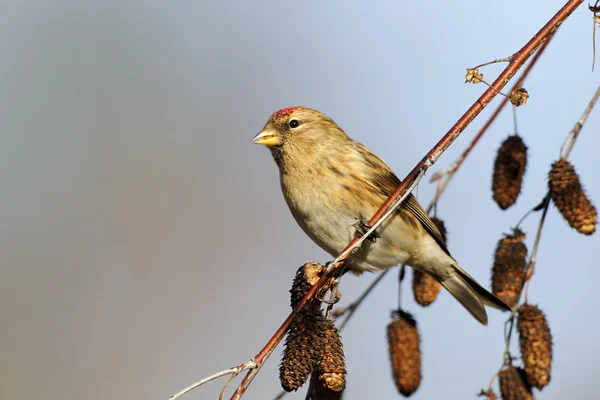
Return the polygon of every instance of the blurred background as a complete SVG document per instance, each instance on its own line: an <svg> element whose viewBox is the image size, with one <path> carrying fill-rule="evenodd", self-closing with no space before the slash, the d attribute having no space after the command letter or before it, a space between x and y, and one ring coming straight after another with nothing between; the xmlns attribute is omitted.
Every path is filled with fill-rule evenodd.
<svg viewBox="0 0 600 400"><path fill-rule="evenodd" d="M217 371L249 360L263 345L289 313L289 290L296 269L305 262L331 259L299 230L281 196L277 169L267 150L250 142L273 110L294 105L306 105L326 112L353 137L376 151L403 178L485 89L482 85L464 85L465 68L514 53L565 3L561 0L540 2L380 2L178 1L39 1L3 2L0 18L0 321L0 399L166 399L181 388ZM446 221L452 254L481 282L488 283L495 243L544 195L549 164L557 159L560 145L600 83L600 71L590 72L592 53L592 15L584 4L567 20L524 85L532 97L518 112L519 130L530 150L523 194L512 209L502 213L491 198L491 174L496 148L514 129L509 107L499 118L458 173L441 200L437 214ZM594 398L599 391L598 290L599 235L584 237L568 227L552 205L544 232L529 298L547 313L555 342L552 381L539 399ZM423 355L423 381L414 398L474 398L502 363L504 314L491 311L489 328L478 325L445 291L431 307L419 309L405 283L402 303L420 323ZM384 331L397 298L397 272L393 272L367 300L343 333L348 372L346 400L399 397L392 381ZM600 205L597 157L600 110L594 110L570 156L592 200ZM244 398L271 400L280 390L277 368L281 349L275 351ZM498 102L497 98L431 169L444 168L460 154ZM343 278L341 305L351 302L375 276ZM225 378L188 393L186 399L216 399ZM531 247L539 218L536 213L523 224ZM417 192L426 205L436 188L424 179ZM482 69L490 83L504 65ZM304 399L303 390L288 398Z"/></svg>

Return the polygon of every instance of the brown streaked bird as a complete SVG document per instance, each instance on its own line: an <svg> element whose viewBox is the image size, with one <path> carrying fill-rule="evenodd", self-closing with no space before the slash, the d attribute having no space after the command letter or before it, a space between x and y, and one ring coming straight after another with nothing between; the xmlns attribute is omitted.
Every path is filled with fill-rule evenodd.
<svg viewBox="0 0 600 400"><path fill-rule="evenodd" d="M253 142L268 146L279 169L282 192L293 216L305 233L317 244L335 258L355 236L400 183L399 179L384 161L362 144L349 138L333 120L319 111L304 107L291 107L282 109L272 114L259 134L254 137ZM487 325L487 316L484 305L508 311L509 307L475 281L452 257L444 244L439 231L412 194L402 204L398 210L377 229L375 239L366 241L350 262L350 269L357 273L388 268L400 264L405 264L431 275L436 279L482 324Z"/></svg>

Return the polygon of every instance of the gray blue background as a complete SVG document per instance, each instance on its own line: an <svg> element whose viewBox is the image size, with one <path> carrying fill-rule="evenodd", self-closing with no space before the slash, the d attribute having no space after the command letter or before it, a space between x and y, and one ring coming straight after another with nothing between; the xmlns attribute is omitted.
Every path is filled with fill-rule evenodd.
<svg viewBox="0 0 600 400"><path fill-rule="evenodd" d="M331 259L297 228L280 194L278 172L266 149L250 143L272 111L292 105L311 106L330 115L354 138L371 147L403 178L485 89L464 83L465 68L510 54L527 42L564 2L480 1L442 2L359 1L297 2L263 1L46 1L3 1L0 22L0 397L4 399L164 399L197 379L250 359L263 345L289 313L289 287L297 267L306 261ZM496 148L513 129L511 111L507 109L484 137L442 197L438 212L448 225L450 250L466 269L487 285L496 241L544 196L549 164L558 157L559 147L599 84L600 71L591 74L592 15L583 4L563 26L525 85L531 96L527 105L518 110L519 129L531 151L523 192L515 207L502 213L491 199L491 170ZM599 390L598 236L585 237L570 229L552 206L544 232L529 298L548 314L555 346L552 380L539 399L594 398ZM428 310L417 307L406 284L402 302L417 318L422 336L423 382L414 398L474 398L502 363L504 314L491 311L489 328L478 325L446 292ZM343 333L348 371L347 400L399 398L391 378L384 331L398 296L395 271L372 294ZM600 109L590 117L571 156L592 199L600 204L597 158ZM278 391L278 348L247 393L247 399L271 399ZM446 166L458 156L497 104L497 98L440 159L432 171ZM344 277L342 305L352 301L375 276ZM215 399L225 381L221 379L192 392L185 399ZM417 193L421 201L427 204L435 189L424 180ZM539 216L534 214L523 225L531 245ZM490 82L504 66L498 65L481 70ZM304 399L302 392L288 398Z"/></svg>

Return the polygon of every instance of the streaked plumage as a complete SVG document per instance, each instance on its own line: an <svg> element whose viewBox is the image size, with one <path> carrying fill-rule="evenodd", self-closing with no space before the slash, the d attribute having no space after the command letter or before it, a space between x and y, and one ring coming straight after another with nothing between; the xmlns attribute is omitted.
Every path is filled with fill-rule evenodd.
<svg viewBox="0 0 600 400"><path fill-rule="evenodd" d="M400 180L386 163L362 144L349 138L333 120L318 111L303 107L293 107L277 111L269 118L261 132L255 137L254 142L268 146L280 171L280 182L284 197L296 221L309 237L332 256L336 257L356 235L356 222L367 222L399 184ZM374 242L367 240L351 260L350 268L355 272L372 271L388 268L400 264L404 264L433 275L477 319L483 324L487 324L487 317L483 304L506 310L507 306L482 287L459 266L444 245L439 231L415 198L411 194L395 214L382 224L377 231L378 237Z"/></svg>

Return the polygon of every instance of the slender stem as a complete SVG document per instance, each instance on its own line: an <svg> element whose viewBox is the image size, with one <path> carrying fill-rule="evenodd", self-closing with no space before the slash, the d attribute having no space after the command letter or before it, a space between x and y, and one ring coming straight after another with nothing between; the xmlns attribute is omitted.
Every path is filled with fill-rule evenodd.
<svg viewBox="0 0 600 400"><path fill-rule="evenodd" d="M256 368L256 364L254 362L250 362L245 364L218 372L195 383L189 386L170 397L169 400L175 400L182 396L188 392L206 383L226 375L231 375L234 377L243 371L249 369Z"/></svg>
<svg viewBox="0 0 600 400"><path fill-rule="evenodd" d="M576 123L571 131L567 135L560 150L560 159L567 159L571 152L576 140L577 139L582 128L588 117L595 105L597 101L600 97L600 88L599 86L594 95L586 108L580 118ZM563 154L563 148L568 141L567 149Z"/></svg>
<svg viewBox="0 0 600 400"><path fill-rule="evenodd" d="M475 66L474 69L478 69L482 67L490 65L495 63L504 62L511 62L512 60L512 56L508 56L510 57L506 57L498 59L488 62Z"/></svg>
<svg viewBox="0 0 600 400"><path fill-rule="evenodd" d="M498 116L509 101L506 97L502 99L499 105L462 153L449 167L435 174L431 180L438 179L442 179L443 181L427 208L428 213L435 203L436 204L441 196L456 173L467 157ZM536 52L532 59L519 78L512 87L511 92L521 87L526 78L529 74L550 42L554 35L552 33Z"/></svg>
<svg viewBox="0 0 600 400"><path fill-rule="evenodd" d="M347 310L344 320L340 323L339 328L340 331L343 330L358 308L366 298L377 285L391 269L386 269L380 273L377 277L354 302L349 305L346 310Z"/></svg>

